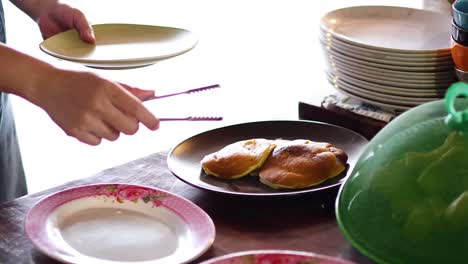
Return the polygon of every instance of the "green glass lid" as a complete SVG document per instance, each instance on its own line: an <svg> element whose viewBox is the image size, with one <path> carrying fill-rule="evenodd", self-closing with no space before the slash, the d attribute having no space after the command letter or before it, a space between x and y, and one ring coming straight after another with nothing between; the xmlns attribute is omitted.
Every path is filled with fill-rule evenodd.
<svg viewBox="0 0 468 264"><path fill-rule="evenodd" d="M357 249L379 263L465 263L468 259L468 186L468 112L468 85L464 83L455 83L448 89L445 99L420 105L404 113L387 125L371 140L359 159L352 172L340 189L337 200L336 213L339 226L345 235Z"/></svg>

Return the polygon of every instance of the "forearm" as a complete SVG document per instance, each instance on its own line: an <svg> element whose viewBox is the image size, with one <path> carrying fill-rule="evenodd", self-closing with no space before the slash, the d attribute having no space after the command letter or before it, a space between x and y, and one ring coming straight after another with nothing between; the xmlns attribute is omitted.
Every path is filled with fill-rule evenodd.
<svg viewBox="0 0 468 264"><path fill-rule="evenodd" d="M50 82L51 77L60 70L47 63L13 49L4 44L0 44L0 91L17 95L24 98L30 102L37 103L35 99L39 92L40 87L47 87L47 82Z"/></svg>
<svg viewBox="0 0 468 264"><path fill-rule="evenodd" d="M10 0L13 4L29 16L36 22L39 17L43 11L47 10L51 5L53 5L59 1L57 0Z"/></svg>

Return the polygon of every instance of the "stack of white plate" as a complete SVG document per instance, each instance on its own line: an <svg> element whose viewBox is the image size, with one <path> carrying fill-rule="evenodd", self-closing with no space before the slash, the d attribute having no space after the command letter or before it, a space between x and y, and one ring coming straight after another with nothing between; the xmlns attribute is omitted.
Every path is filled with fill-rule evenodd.
<svg viewBox="0 0 468 264"><path fill-rule="evenodd" d="M320 39L327 62L327 77L337 90L347 95L382 108L398 112L404 111L417 105L443 97L448 86L457 80L450 51L450 33L451 17L443 14L423 10L400 7L382 6L357 6L333 11L325 15L321 20L321 30Z"/></svg>
<svg viewBox="0 0 468 264"><path fill-rule="evenodd" d="M47 39L40 44L40 48L48 54L58 58L96 68L115 69L122 69L140 67L150 65L162 60L174 57L184 53L190 50L196 46L198 39L193 32L183 29L150 25L128 24L101 24L93 26L96 39L96 44L89 44L81 40L76 30L69 30Z"/></svg>

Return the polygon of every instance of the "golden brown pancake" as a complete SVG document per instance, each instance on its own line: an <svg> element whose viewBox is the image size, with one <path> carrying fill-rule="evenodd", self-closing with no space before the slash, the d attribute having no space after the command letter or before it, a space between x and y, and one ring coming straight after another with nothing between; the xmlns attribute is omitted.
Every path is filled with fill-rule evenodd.
<svg viewBox="0 0 468 264"><path fill-rule="evenodd" d="M339 175L346 167L347 155L343 150L336 148L329 143L319 142L315 142L308 140L295 140L290 142L282 141L276 143L278 144L267 160L260 169L259 176L262 183L274 188L284 188L293 189L304 188L319 184L328 179Z"/></svg>
<svg viewBox="0 0 468 264"><path fill-rule="evenodd" d="M271 140L261 139L251 139L249 140L239 141L226 146L217 152L207 155L202 159L201 164L204 171L207 174L226 179L236 179L247 175L260 167L265 161L273 150L275 146Z"/></svg>

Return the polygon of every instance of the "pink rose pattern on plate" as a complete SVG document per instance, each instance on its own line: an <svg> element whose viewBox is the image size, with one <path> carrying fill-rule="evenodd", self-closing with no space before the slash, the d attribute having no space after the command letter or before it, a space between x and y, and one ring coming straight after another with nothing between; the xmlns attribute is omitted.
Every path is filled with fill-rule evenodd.
<svg viewBox="0 0 468 264"><path fill-rule="evenodd" d="M253 264L318 264L321 262L315 258L307 256L294 255L274 254L257 254L259 255L255 255Z"/></svg>
<svg viewBox="0 0 468 264"><path fill-rule="evenodd" d="M249 251L233 253L204 262L201 264L354 264L354 263L346 260L329 256L316 254L309 252L292 251L284 250L259 250L257 251Z"/></svg>
<svg viewBox="0 0 468 264"><path fill-rule="evenodd" d="M218 262L212 264L320 264L320 262L317 258L308 256L293 255L285 254L258 254L254 255L240 256L239 257Z"/></svg>
<svg viewBox="0 0 468 264"><path fill-rule="evenodd" d="M144 203L151 202L155 207L163 205L163 199L167 196L158 191L142 187L130 185L124 185L112 184L105 186L97 186L98 194L115 197L117 202L122 203L126 200L131 201L137 203L140 198Z"/></svg>

